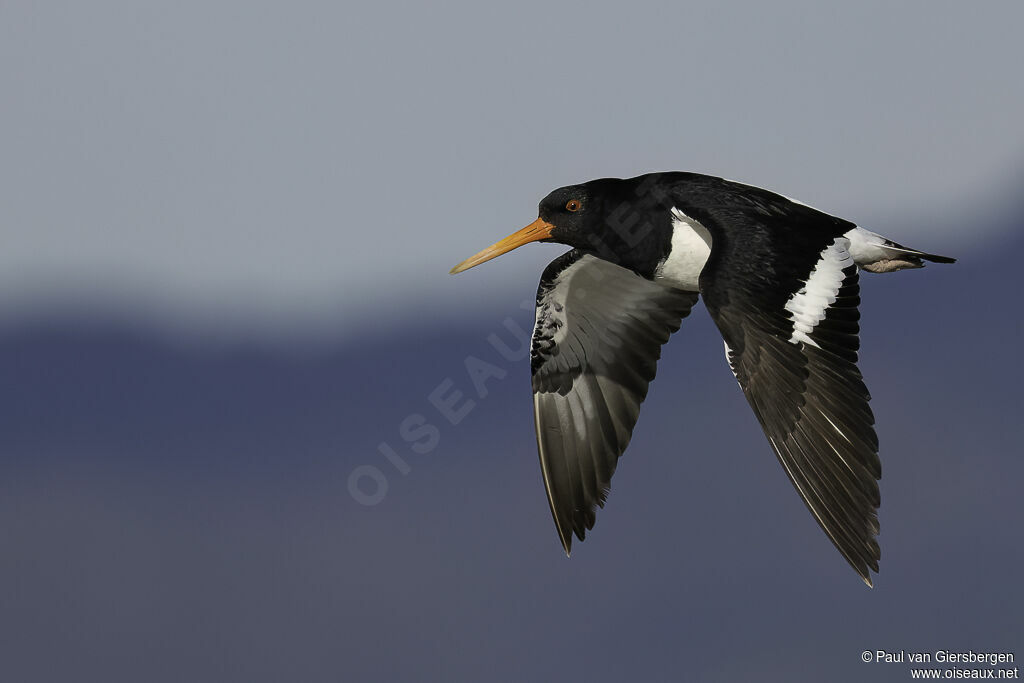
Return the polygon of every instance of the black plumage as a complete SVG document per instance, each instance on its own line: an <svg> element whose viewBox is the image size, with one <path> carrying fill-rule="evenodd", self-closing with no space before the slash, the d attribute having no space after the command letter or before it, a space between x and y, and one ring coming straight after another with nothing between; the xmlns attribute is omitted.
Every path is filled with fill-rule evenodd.
<svg viewBox="0 0 1024 683"><path fill-rule="evenodd" d="M877 514L881 469L868 392L856 364L859 345L859 271L882 272L921 267L924 260L948 263L954 260L914 250L773 192L710 176L673 172L626 179L603 179L557 189L541 202L536 222L455 267L457 273L530 241L555 241L574 247L546 267L539 286L531 360L535 421L542 471L554 521L567 554L573 533L582 540L595 523L596 507L603 506L617 462L627 446L663 346L701 295L726 344L727 360L781 464L811 512L841 553L869 585L880 558Z"/></svg>

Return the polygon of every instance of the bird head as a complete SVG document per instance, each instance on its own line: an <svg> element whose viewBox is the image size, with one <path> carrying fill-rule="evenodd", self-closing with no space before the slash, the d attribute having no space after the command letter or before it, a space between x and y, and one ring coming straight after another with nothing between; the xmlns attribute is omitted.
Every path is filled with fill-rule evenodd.
<svg viewBox="0 0 1024 683"><path fill-rule="evenodd" d="M554 190L540 202L537 219L529 225L488 247L460 263L450 270L453 275L485 262L525 244L533 242L553 242L575 247L584 247L588 242L589 229L599 213L594 205L598 199L588 191L587 185L573 185Z"/></svg>
<svg viewBox="0 0 1024 683"><path fill-rule="evenodd" d="M450 272L459 273L530 242L552 242L564 244L634 271L649 278L657 265L669 253L672 230L670 210L680 199L672 186L685 178L680 174L648 174L629 179L605 178L555 189L540 202L537 220L457 265Z"/></svg>

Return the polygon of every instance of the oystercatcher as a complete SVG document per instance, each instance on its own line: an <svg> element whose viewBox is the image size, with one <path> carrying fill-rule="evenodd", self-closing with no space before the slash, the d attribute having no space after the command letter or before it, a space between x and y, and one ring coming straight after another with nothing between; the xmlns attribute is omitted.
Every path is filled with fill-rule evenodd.
<svg viewBox="0 0 1024 683"><path fill-rule="evenodd" d="M456 274L529 242L558 242L573 248L546 266L539 285L531 357L535 423L542 472L550 507L563 547L569 554L573 532L582 541L595 522L595 507L604 505L617 461L626 448L663 346L701 295L724 340L726 359L785 471L824 532L868 585L880 559L878 519L880 464L868 393L858 369L859 270L882 273L923 266L925 261L952 263L956 260L915 250L774 192L716 177L684 172L666 172L625 179L601 179L556 189L540 202L538 219L452 268Z"/></svg>

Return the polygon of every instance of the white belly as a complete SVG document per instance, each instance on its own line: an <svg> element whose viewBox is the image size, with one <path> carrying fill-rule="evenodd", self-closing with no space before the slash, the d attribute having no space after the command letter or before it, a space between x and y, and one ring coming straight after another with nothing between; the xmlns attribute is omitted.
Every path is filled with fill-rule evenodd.
<svg viewBox="0 0 1024 683"><path fill-rule="evenodd" d="M676 208L672 208L672 222L673 230L669 255L655 269L655 279L689 291L698 291L700 274L709 256L711 248L711 236L705 227Z"/></svg>

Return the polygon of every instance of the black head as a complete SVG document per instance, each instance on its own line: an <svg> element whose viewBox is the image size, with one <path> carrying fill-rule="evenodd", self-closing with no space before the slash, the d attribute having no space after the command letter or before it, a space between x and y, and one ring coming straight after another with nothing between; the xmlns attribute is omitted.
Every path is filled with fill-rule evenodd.
<svg viewBox="0 0 1024 683"><path fill-rule="evenodd" d="M596 207L591 207L592 203L600 204L599 198L595 197L593 193L587 191L587 184L561 187L551 192L538 204L538 217L553 226L550 236L543 241L557 242L574 246L587 231L588 224L593 223L593 218L598 212Z"/></svg>
<svg viewBox="0 0 1024 683"><path fill-rule="evenodd" d="M645 274L667 253L671 237L669 205L659 176L649 175L626 180L618 179L602 179L555 189L540 202L537 220L454 267L451 272L458 273L525 244L536 241L562 243Z"/></svg>

